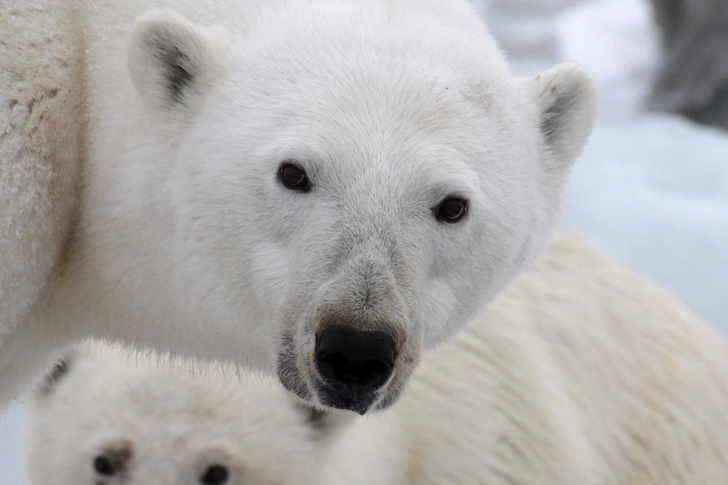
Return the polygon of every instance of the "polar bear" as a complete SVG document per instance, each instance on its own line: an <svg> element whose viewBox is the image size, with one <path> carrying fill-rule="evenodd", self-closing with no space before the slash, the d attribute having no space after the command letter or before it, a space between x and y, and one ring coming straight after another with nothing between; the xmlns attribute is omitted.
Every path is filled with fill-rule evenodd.
<svg viewBox="0 0 728 485"><path fill-rule="evenodd" d="M365 412L393 404L424 351L446 340L487 303L537 254L552 231L567 175L593 124L597 101L593 82L578 65L560 65L532 79L513 78L498 49L466 0L224 0L93 0L13 0L0 2L0 257L0 406L22 389L74 341L90 336L182 355L230 361L277 375L291 392L314 404Z"/></svg>
<svg viewBox="0 0 728 485"><path fill-rule="evenodd" d="M307 417L290 403L288 395L276 382L242 374L238 380L233 369L228 378L218 367L210 370L195 364L174 362L144 354L139 355L119 347L85 342L75 348L70 359L56 367L48 387L42 386L32 401L27 441L27 480L34 484L80 485L85 484L172 485L183 484L220 485L315 485L322 461L317 454L323 446L311 437L316 433L307 423ZM86 402L88 412L80 412Z"/></svg>
<svg viewBox="0 0 728 485"><path fill-rule="evenodd" d="M675 301L668 293L593 250L572 235L558 235L525 273L449 343L425 355L400 400L384 412L361 418L350 412L303 408L281 390L270 389L271 382L251 388L249 379L242 384L159 378L162 371L156 362L143 364L144 371L117 365L118 358L108 351L89 357L79 352L70 358L65 375L57 373L33 400L27 459L31 485L82 485L108 482L93 474L94 458L117 441L141 444L147 450L130 458L128 483L181 483L181 475L203 470L195 456L176 451L194 440L204 450L211 439L239 442L240 456L230 457L230 463L249 458L251 470L274 463L293 477L321 485L482 484L557 485L688 485L725 483L728 469L728 345L725 340ZM253 465L253 449L259 447L269 454ZM178 480L144 480L164 475ZM183 443L178 447L164 446L172 441ZM300 441L296 449L287 438ZM278 485L303 482L281 480Z"/></svg>

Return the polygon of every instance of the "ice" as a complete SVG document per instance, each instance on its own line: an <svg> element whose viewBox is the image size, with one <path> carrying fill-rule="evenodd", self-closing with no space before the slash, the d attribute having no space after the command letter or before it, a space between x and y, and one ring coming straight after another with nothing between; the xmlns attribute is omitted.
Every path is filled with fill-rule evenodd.
<svg viewBox="0 0 728 485"><path fill-rule="evenodd" d="M598 126L576 167L568 190L562 227L587 233L592 244L671 290L692 310L728 334L728 133L712 128L707 128L671 115L654 115L640 118L630 123Z"/></svg>
<svg viewBox="0 0 728 485"><path fill-rule="evenodd" d="M22 404L16 404L11 407L5 416L0 417L0 485L22 485L25 483L22 479L21 466L21 440L22 430L26 420L26 406Z"/></svg>
<svg viewBox="0 0 728 485"><path fill-rule="evenodd" d="M659 48L658 32L652 21L652 10L645 0L599 0L579 4L568 10L556 22L558 60L576 60L593 73L600 87L600 121L621 122L633 117L641 110L643 101L649 94L656 71Z"/></svg>
<svg viewBox="0 0 728 485"><path fill-rule="evenodd" d="M696 313L728 333L728 248L728 134L670 117L642 117L642 104L650 88L658 62L659 50L658 31L652 20L651 4L646 0L472 0L485 15L486 23L503 47L516 74L532 75L557 63L571 60L580 62L594 74L600 89L600 123L575 171L567 199L567 210L562 220L565 228L586 232L594 245L671 290Z"/></svg>
<svg viewBox="0 0 728 485"><path fill-rule="evenodd" d="M566 61L577 61L589 69L600 86L601 102L600 120L608 122L626 121L637 114L649 90L656 70L659 51L658 31L652 19L652 8L646 0L473 0L473 4L482 12L491 31L506 52L514 73L520 75L533 75L558 63Z"/></svg>

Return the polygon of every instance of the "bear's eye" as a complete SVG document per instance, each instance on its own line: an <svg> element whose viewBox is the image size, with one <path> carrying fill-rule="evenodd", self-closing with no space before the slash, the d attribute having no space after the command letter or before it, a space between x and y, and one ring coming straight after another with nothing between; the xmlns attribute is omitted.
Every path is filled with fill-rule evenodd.
<svg viewBox="0 0 728 485"><path fill-rule="evenodd" d="M437 206L433 210L434 214L438 221L450 223L455 223L460 221L467 215L468 209L468 202L465 198L452 196L445 199Z"/></svg>
<svg viewBox="0 0 728 485"><path fill-rule="evenodd" d="M278 177L283 186L291 190L306 192L311 189L311 184L305 172L301 167L289 162L284 162L280 167L278 173Z"/></svg>
<svg viewBox="0 0 728 485"><path fill-rule="evenodd" d="M115 470L112 462L107 456L102 455L95 457L93 464L95 470L98 474L106 476L110 476L114 474Z"/></svg>
<svg viewBox="0 0 728 485"><path fill-rule="evenodd" d="M220 485L226 482L228 478L228 470L224 465L214 464L209 466L205 472L200 479L200 482L205 485Z"/></svg>

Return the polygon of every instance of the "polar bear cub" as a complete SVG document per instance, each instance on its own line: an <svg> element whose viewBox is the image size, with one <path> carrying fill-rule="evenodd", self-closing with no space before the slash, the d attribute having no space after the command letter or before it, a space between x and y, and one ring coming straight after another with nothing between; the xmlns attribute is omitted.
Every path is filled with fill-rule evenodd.
<svg viewBox="0 0 728 485"><path fill-rule="evenodd" d="M265 382L256 376L236 374L233 368L210 370L198 365L176 362L111 346L86 342L76 347L70 358L55 366L52 377L37 393L31 406L27 477L33 484L96 485L108 484L143 485L216 485L229 484L252 485L314 485L320 470L320 461L312 438L315 432L307 423L307 416L296 408L280 385L271 380Z"/></svg>
<svg viewBox="0 0 728 485"><path fill-rule="evenodd" d="M91 485L95 483L160 484L204 482L211 463L231 469L251 470L250 480L232 472L227 483L256 483L346 485L396 484L643 485L724 483L728 470L728 346L725 340L679 305L669 294L592 250L572 236L560 235L552 241L536 262L450 343L426 355L401 399L388 410L368 418L357 418L353 413L307 409L270 384L222 383L218 373L192 378L154 363L130 366L111 351L77 352L35 397L32 409L28 461L31 485ZM114 465L98 466L99 455ZM274 481L259 482L261 475Z"/></svg>
<svg viewBox="0 0 728 485"><path fill-rule="evenodd" d="M576 65L561 65L531 79L513 78L497 47L466 0L68 0L0 1L0 304L0 408L76 340L90 336L181 355L227 360L278 375L286 388L312 404L365 412L393 404L425 350L445 341L488 303L538 252L553 229L569 170L590 132L596 110L596 92L590 77Z"/></svg>

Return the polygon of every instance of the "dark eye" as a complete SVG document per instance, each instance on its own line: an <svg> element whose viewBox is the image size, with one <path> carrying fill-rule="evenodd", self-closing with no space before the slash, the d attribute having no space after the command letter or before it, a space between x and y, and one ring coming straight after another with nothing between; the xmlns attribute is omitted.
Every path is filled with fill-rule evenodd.
<svg viewBox="0 0 728 485"><path fill-rule="evenodd" d="M226 482L228 478L228 469L224 466L218 464L214 464L209 466L203 475L200 479L200 482L205 485L220 485Z"/></svg>
<svg viewBox="0 0 728 485"><path fill-rule="evenodd" d="M102 455L95 457L93 465L95 470L98 474L106 476L110 476L114 474L115 470L112 462L107 456Z"/></svg>
<svg viewBox="0 0 728 485"><path fill-rule="evenodd" d="M467 215L468 209L468 200L460 197L448 197L441 202L438 206L434 208L434 212L437 219L442 222L455 223L461 220Z"/></svg>
<svg viewBox="0 0 728 485"><path fill-rule="evenodd" d="M288 189L306 192L311 189L311 184L304 170L293 163L285 162L279 167L278 176L282 184Z"/></svg>

